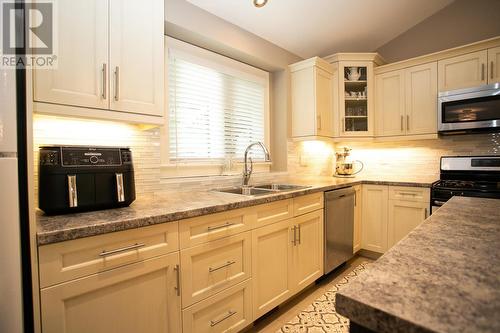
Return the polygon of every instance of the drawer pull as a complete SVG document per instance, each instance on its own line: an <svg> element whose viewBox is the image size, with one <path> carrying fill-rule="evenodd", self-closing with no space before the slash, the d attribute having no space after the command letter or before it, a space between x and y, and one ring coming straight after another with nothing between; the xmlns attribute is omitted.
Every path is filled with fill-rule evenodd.
<svg viewBox="0 0 500 333"><path fill-rule="evenodd" d="M215 226L209 226L207 229L209 232L215 230L225 228L233 225L236 223L232 223L228 222L226 223L221 225Z"/></svg>
<svg viewBox="0 0 500 333"><path fill-rule="evenodd" d="M226 263L218 267L212 268L213 267L209 267L209 273L212 273L213 272L221 269L232 265L236 263L236 261L227 261Z"/></svg>
<svg viewBox="0 0 500 333"><path fill-rule="evenodd" d="M127 251L132 250L138 249L143 247L146 245L143 243L136 243L136 244L121 248L108 251L104 250L99 254L100 257L104 257L115 254Z"/></svg>
<svg viewBox="0 0 500 333"><path fill-rule="evenodd" d="M416 193L404 192L400 192L400 195L406 196L406 195L410 196L414 196L418 195Z"/></svg>
<svg viewBox="0 0 500 333"><path fill-rule="evenodd" d="M210 322L210 326L213 327L225 320L229 318L237 313L237 311L235 311L229 310L222 318L215 320L211 320Z"/></svg>

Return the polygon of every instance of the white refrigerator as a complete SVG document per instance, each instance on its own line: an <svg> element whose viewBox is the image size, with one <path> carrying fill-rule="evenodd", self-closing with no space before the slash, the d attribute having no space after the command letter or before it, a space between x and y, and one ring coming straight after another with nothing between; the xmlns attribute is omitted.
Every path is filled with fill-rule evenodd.
<svg viewBox="0 0 500 333"><path fill-rule="evenodd" d="M26 275L23 275L22 255L26 253L26 241L30 239L23 236L21 224L29 221L21 221L19 193L23 191L19 184L18 169L18 132L16 120L17 114L16 95L21 92L16 88L16 71L12 69L0 69L0 223L0 332L7 332L12 333L23 332L28 329L24 324L24 307L23 296L27 296L25 292L28 288L22 288L26 283Z"/></svg>

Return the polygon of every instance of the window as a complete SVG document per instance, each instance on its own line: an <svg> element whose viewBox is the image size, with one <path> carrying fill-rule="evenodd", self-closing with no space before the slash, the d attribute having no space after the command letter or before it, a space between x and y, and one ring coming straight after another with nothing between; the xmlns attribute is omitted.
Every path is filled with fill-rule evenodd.
<svg viewBox="0 0 500 333"><path fill-rule="evenodd" d="M168 62L168 163L220 163L229 158L241 161L246 147L251 143L257 141L268 143L268 73L250 66L208 51L169 38ZM254 159L262 158L261 151L255 151L253 155Z"/></svg>

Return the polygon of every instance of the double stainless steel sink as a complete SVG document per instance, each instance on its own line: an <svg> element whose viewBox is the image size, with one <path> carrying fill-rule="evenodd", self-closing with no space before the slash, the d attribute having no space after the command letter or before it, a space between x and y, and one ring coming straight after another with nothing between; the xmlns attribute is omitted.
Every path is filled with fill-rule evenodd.
<svg viewBox="0 0 500 333"><path fill-rule="evenodd" d="M249 196L254 196L267 195L275 193L290 191L305 189L311 186L296 185L290 184L264 184L262 185L248 186L234 187L230 188L214 189L214 191Z"/></svg>

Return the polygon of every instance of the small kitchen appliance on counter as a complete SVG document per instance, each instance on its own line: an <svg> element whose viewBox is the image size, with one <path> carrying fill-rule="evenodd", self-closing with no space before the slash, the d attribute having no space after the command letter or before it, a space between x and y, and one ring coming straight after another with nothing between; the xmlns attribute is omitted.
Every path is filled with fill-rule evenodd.
<svg viewBox="0 0 500 333"><path fill-rule="evenodd" d="M59 214L128 206L135 200L135 191L134 172L130 148L66 146L40 147L39 160L39 208L48 214Z"/></svg>
<svg viewBox="0 0 500 333"><path fill-rule="evenodd" d="M342 147L342 150L340 152L336 152L336 164L334 176L336 177L347 178L352 177L362 171L364 166L362 162L358 160L351 160L349 156L352 149L348 147ZM361 167L356 171L354 169L357 162Z"/></svg>
<svg viewBox="0 0 500 333"><path fill-rule="evenodd" d="M440 166L440 180L433 183L431 191L431 212L433 213L448 200L454 196L480 197L487 198L495 198L500 199L500 155L494 156L445 156L441 157Z"/></svg>

